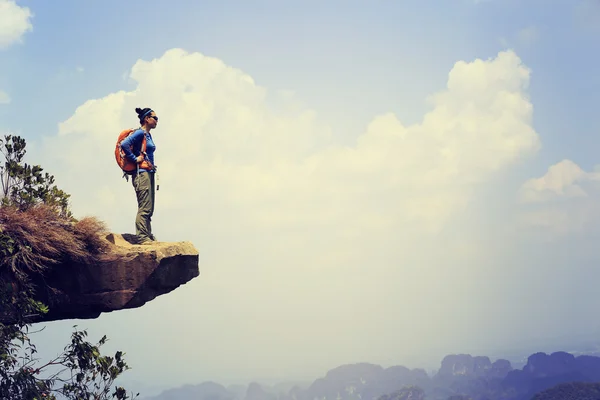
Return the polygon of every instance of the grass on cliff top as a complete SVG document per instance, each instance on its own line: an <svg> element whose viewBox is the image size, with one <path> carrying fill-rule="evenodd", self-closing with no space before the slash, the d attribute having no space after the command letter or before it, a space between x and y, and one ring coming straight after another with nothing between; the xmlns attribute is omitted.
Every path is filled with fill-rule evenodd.
<svg viewBox="0 0 600 400"><path fill-rule="evenodd" d="M25 279L32 274L42 273L47 267L68 263L95 264L110 259L109 244L101 237L109 233L106 224L94 217L87 217L80 220L74 220L61 217L50 207L40 203L22 212L13 206L0 206L0 275L9 274L19 280Z"/></svg>

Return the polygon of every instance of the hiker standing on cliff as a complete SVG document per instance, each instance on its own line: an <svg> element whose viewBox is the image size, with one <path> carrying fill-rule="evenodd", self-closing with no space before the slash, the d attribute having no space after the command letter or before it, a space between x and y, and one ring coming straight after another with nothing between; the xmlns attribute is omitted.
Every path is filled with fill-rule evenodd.
<svg viewBox="0 0 600 400"><path fill-rule="evenodd" d="M136 171L132 173L132 184L135 190L138 204L138 210L135 221L136 231L139 244L148 244L157 240L152 233L151 224L151 218L154 212L155 198L155 177L156 167L154 163L154 154L156 146L150 133L152 129L156 128L159 119L151 108L135 108L141 127L137 129L121 142L121 147L127 159L133 163L137 164ZM145 153L143 150L144 138L145 140Z"/></svg>

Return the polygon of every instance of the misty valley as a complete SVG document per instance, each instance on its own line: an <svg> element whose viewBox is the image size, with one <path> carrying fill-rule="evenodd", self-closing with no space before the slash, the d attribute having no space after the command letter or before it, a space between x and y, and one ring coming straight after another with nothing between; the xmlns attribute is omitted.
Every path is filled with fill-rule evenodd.
<svg viewBox="0 0 600 400"><path fill-rule="evenodd" d="M493 362L486 356L473 356L466 354L449 355L444 357L438 370L429 374L423 368L410 369L403 366L393 366L386 368L372 363L359 363L340 366L330 370L323 376L311 382L286 382L270 385L252 382L248 385L222 385L216 382L209 381L196 385L188 385L167 390L158 395L142 398L146 400L343 400L584 400L600 399L600 357L592 355L575 355L566 352L540 353L531 354L522 368L512 367L510 360L500 359Z"/></svg>

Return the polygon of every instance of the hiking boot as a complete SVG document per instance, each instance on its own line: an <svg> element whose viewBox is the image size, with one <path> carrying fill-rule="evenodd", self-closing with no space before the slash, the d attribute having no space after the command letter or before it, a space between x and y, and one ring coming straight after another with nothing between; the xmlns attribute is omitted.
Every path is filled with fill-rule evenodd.
<svg viewBox="0 0 600 400"><path fill-rule="evenodd" d="M153 240L147 237L138 237L137 244L140 245L145 245L152 244L153 242Z"/></svg>

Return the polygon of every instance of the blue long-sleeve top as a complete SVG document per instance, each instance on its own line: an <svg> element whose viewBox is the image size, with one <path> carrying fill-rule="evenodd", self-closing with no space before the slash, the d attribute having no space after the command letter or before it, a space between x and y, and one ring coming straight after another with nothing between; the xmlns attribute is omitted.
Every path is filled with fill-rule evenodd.
<svg viewBox="0 0 600 400"><path fill-rule="evenodd" d="M121 147L124 152L126 157L134 163L136 163L136 159L141 153L142 140L145 134L146 140L146 149L147 159L152 163L150 164L155 165L154 158L154 153L156 149L156 146L154 142L150 133L144 131L144 130L140 128L135 131L129 136L121 142ZM140 168L140 171L150 171L144 168ZM133 152L130 148L131 145L133 148Z"/></svg>

